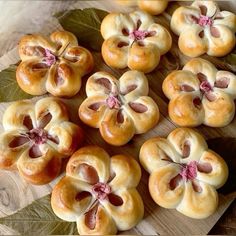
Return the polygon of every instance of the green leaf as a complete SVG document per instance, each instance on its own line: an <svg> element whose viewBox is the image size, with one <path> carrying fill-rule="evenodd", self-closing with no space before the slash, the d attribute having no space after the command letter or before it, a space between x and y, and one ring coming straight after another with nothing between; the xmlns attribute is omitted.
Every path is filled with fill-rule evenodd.
<svg viewBox="0 0 236 236"><path fill-rule="evenodd" d="M7 226L24 235L58 235L67 234L65 235L77 234L76 222L67 222L62 220L55 215L51 207L50 200L50 194L44 197L37 200L32 203L14 214L0 219L0 223Z"/></svg>
<svg viewBox="0 0 236 236"><path fill-rule="evenodd" d="M227 138L221 137L223 138L216 138L210 139L207 141L209 148L216 152L217 153L222 157L223 157L228 166L229 170L229 176L227 181L225 185L217 191L223 194L228 194L232 193L236 191L236 160L235 156L236 150L236 138Z"/></svg>
<svg viewBox="0 0 236 236"><path fill-rule="evenodd" d="M32 97L32 96L24 92L19 86L16 79L16 70L17 66L15 65L11 65L10 67L0 72L0 102L9 102L17 100L26 99L28 99Z"/></svg>
<svg viewBox="0 0 236 236"><path fill-rule="evenodd" d="M78 39L79 44L94 50L96 51L100 51L103 41L103 39L100 32L100 26L103 19L103 18L109 13L103 10L92 8L88 8L81 10L82 9L77 9L64 12L60 12L55 15L64 29L65 30L69 31L76 35Z"/></svg>

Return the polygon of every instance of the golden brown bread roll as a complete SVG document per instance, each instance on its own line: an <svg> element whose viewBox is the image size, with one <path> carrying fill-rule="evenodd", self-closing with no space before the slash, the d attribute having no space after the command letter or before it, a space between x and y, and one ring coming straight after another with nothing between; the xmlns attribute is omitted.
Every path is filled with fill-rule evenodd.
<svg viewBox="0 0 236 236"><path fill-rule="evenodd" d="M122 69L126 68L127 66L132 70L138 70L147 73L155 69L160 60L160 56L166 53L171 49L172 39L167 29L160 25L154 22L153 18L147 13L140 11L136 11L128 14L122 13L109 13L103 20L101 26L101 33L105 41L102 46L102 56L107 65L115 68Z"/></svg>
<svg viewBox="0 0 236 236"><path fill-rule="evenodd" d="M198 58L190 60L184 67L183 70L174 71L168 75L164 81L162 86L164 94L171 100L168 107L170 118L177 124L181 126L195 127L204 124L213 127L222 127L228 125L234 117L235 113L235 107L234 100L236 97L236 77L233 73L226 71L218 71L213 64L203 59Z"/></svg>
<svg viewBox="0 0 236 236"><path fill-rule="evenodd" d="M98 72L92 75L88 80L86 86L86 93L88 97L81 105L79 109L79 118L86 124L95 128L99 128L101 135L105 141L113 145L117 145L118 146L126 144L135 134L145 133L156 125L159 119L159 110L152 98L147 96L149 91L147 78L145 76L142 72L134 71L129 71L124 73L119 80L105 72Z"/></svg>
<svg viewBox="0 0 236 236"><path fill-rule="evenodd" d="M54 98L43 98L34 105L30 100L18 101L11 104L6 110L3 116L3 125L4 131L0 136L0 168L3 169L9 170L17 168L21 176L26 180L34 184L45 184L51 181L60 173L62 164L62 159L71 155L76 150L83 139L83 132L78 126L68 121L68 115L65 105L60 101Z"/></svg>
<svg viewBox="0 0 236 236"><path fill-rule="evenodd" d="M173 14L171 20L171 29L180 37L178 42L180 50L186 55L190 57L197 57L205 53L211 56L221 57L227 54L235 47L236 19L236 15L230 12L226 11L220 11L220 10L216 2L212 1L194 1L191 6L182 6L177 9Z"/></svg>
<svg viewBox="0 0 236 236"><path fill-rule="evenodd" d="M95 146L86 146L75 152L68 162L66 170L66 175L57 183L52 192L51 202L52 208L55 214L62 219L68 221L77 222L78 233L84 235L100 235L115 234L119 231L127 230L135 226L143 218L144 208L142 200L136 188L141 178L141 170L137 162L131 157L123 155L115 155L110 158L106 151L99 147Z"/></svg>
<svg viewBox="0 0 236 236"><path fill-rule="evenodd" d="M150 139L143 144L140 151L140 161L143 167L150 173L149 182L149 191L154 201L161 206L165 208L174 208L183 214L189 217L199 219L208 217L215 212L218 204L218 195L216 189L220 188L226 181L228 177L228 167L224 160L217 154L208 148L207 144L202 136L194 130L186 128L177 128L168 135L167 139L159 137Z"/></svg>
<svg viewBox="0 0 236 236"><path fill-rule="evenodd" d="M93 68L93 58L90 52L86 49L78 45L77 39L72 33L65 31L57 31L51 34L50 39L44 37L36 34L24 36L20 41L19 46L19 54L22 61L17 69L16 75L17 81L22 90L23 90L27 93L34 95L42 95L48 92L55 96L66 97L74 96L80 89L82 76L88 74Z"/></svg>
<svg viewBox="0 0 236 236"><path fill-rule="evenodd" d="M139 8L144 11L152 15L156 15L160 14L165 11L166 8L168 4L168 0L132 0L117 0L118 3L125 6L134 6L138 5Z"/></svg>

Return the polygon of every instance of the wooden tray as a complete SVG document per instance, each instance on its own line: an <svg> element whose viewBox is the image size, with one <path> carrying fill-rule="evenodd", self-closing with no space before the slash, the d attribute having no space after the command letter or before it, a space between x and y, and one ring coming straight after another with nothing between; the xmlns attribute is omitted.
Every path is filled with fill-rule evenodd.
<svg viewBox="0 0 236 236"><path fill-rule="evenodd" d="M78 108L85 96L84 88L86 83L86 77L83 81L83 86L81 91L72 101L68 99L64 100L70 108L71 117L73 121L79 123L86 131L86 142L99 145L105 148L111 155L121 153L126 153L138 158L139 150L144 141L151 137L160 136L166 136L176 127L171 121L169 117L167 108L168 102L161 90L162 81L170 71L182 67L188 59L179 52L177 45L177 37L172 34L174 43L170 53L163 57L160 64L155 71L148 75L150 90L150 96L155 100L159 107L161 115L159 124L149 132L143 135L136 135L133 140L123 147L113 147L105 143L100 137L98 130L87 127L80 122L77 113ZM149 195L147 186L148 180L148 174L143 170L142 178L138 188L145 205L145 217L134 229L121 233L125 234L207 234L222 215L236 196L226 196L220 195L220 199L219 206L216 213L207 219L201 220L196 220L186 217L175 210L167 210L156 205ZM105 1L67 1L63 2L59 1L43 1L39 4L46 9L50 15L44 15L45 11L41 10L36 14L41 14L41 18L36 22L32 22L36 12L28 12L32 17L30 22L25 26L23 32L17 32L11 39L0 37L0 70L6 68L11 64L16 63L19 59L16 48L19 37L26 33L30 33L35 31L35 25L41 24L40 32L47 35L55 29L60 28L56 20L51 17L52 13L64 9L94 7L111 11L128 11L131 9L119 7L113 2L109 0ZM28 184L20 178L17 172L0 171L0 217L9 215L31 203L32 201L50 193L54 185L58 179L49 184L42 186L35 186ZM231 137L236 137L236 117L231 124L224 128L209 128L205 126L200 126L197 130L203 134L207 138L211 138L224 136ZM104 70L114 74L118 79L124 71L111 69L104 64L100 53L96 52L93 53L96 63L94 71ZM166 12L157 18L157 22L162 24L168 28L169 26L170 15ZM17 232L5 226L0 225L0 234L16 234ZM234 1L223 3L223 9L235 7L236 13L236 7ZM0 120L5 109L10 103L0 103ZM212 58L203 56L213 62L217 62ZM28 5L23 0L22 3L29 7L30 1ZM14 6L10 6L10 11L14 10ZM4 40L9 43L4 45ZM0 132L3 128L0 124ZM17 18L14 23L17 24Z"/></svg>

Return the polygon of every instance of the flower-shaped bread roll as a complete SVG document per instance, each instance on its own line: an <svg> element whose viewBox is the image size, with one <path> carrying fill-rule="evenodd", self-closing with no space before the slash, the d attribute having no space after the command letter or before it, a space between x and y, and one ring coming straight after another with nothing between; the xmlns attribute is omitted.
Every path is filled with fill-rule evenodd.
<svg viewBox="0 0 236 236"><path fill-rule="evenodd" d="M113 145L124 145L136 134L145 133L156 125L159 119L159 111L158 107L151 97L147 96L149 91L147 78L145 76L142 72L134 71L129 71L124 73L119 80L105 72L98 72L92 75L88 80L86 86L86 93L88 97L81 105L79 109L79 115L81 120L88 125L95 128L99 128L101 135L105 141Z"/></svg>
<svg viewBox="0 0 236 236"><path fill-rule="evenodd" d="M141 170L137 162L131 157L123 155L116 155L110 158L106 151L99 147L95 146L87 146L76 151L68 162L66 170L66 176L61 179L54 188L52 192L51 204L53 210L56 215L66 221L77 222L78 233L84 235L101 235L116 234L117 230L121 231L131 229L143 218L144 208L142 200L136 188L141 178Z"/></svg>
<svg viewBox="0 0 236 236"><path fill-rule="evenodd" d="M171 28L179 37L179 42L178 42L180 50L186 55L192 57L196 57L206 53L211 56L221 57L227 54L235 47L236 19L236 15L230 12L226 11L220 11L218 6L216 2L210 1L194 1L191 6L182 6L177 9L173 14L171 21Z"/></svg>
<svg viewBox="0 0 236 236"><path fill-rule="evenodd" d="M117 0L118 3L127 6L134 6L138 5L139 8L144 11L148 12L149 14L156 15L160 14L165 11L166 8L168 4L168 0L133 0Z"/></svg>
<svg viewBox="0 0 236 236"><path fill-rule="evenodd" d="M166 139L159 137L150 139L143 144L140 151L140 161L144 168L150 173L149 182L149 191L154 201L161 206L165 208L175 208L183 214L189 217L198 219L207 217L214 213L218 204L218 195L216 190L226 182L228 175L228 168L224 160L217 154L208 148L207 144L202 136L194 130L186 128L178 128L171 132Z"/></svg>
<svg viewBox="0 0 236 236"><path fill-rule="evenodd" d="M194 127L203 124L213 127L222 127L228 125L234 117L235 109L234 99L236 98L236 77L233 73L226 71L218 71L213 64L205 60L198 58L190 60L184 67L183 70L175 71L169 74L163 83L163 92L170 100L168 109L170 118L178 125L183 126Z"/></svg>
<svg viewBox="0 0 236 236"><path fill-rule="evenodd" d="M17 81L22 90L23 90L27 93L34 95L42 95L48 92L55 96L72 97L80 90L81 84L81 77L90 72L93 68L93 58L90 52L86 49L78 45L77 39L72 33L65 31L58 31L51 34L50 39L44 37L36 34L23 36L19 44L19 54L22 61L17 69L16 75Z"/></svg>
<svg viewBox="0 0 236 236"><path fill-rule="evenodd" d="M82 130L76 125L68 121L68 115L65 105L60 101L53 98L44 98L33 104L30 100L17 101L10 105L6 110L3 116L3 123L4 131L0 136L0 168L10 170L17 168L21 176L26 180L34 184L44 184L49 182L55 178L60 173L62 165L62 159L71 155L77 149L83 138Z"/></svg>
<svg viewBox="0 0 236 236"><path fill-rule="evenodd" d="M160 56L166 53L171 47L172 39L168 31L162 26L154 22L153 18L148 14L141 11L136 11L129 14L117 13L111 13L104 18L101 25L101 32L104 39L105 40L102 46L102 55L104 60L109 66L120 69L128 67L133 70L138 70L147 73L152 71L159 64Z"/></svg>

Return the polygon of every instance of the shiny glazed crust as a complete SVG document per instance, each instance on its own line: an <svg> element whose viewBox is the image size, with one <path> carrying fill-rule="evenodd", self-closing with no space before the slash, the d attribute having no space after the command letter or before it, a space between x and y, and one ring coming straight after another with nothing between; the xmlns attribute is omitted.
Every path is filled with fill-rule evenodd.
<svg viewBox="0 0 236 236"><path fill-rule="evenodd" d="M184 67L183 70L174 71L167 76L163 83L163 92L170 100L168 108L170 118L177 124L181 126L195 127L204 124L213 127L222 127L228 125L233 120L235 113L235 107L234 100L236 97L236 77L233 73L226 71L218 71L213 64L205 60L198 58L190 60Z"/></svg>
<svg viewBox="0 0 236 236"><path fill-rule="evenodd" d="M83 134L81 129L76 125L68 121L68 115L65 105L60 101L54 98L43 98L34 104L30 101L18 101L11 104L6 110L3 117L3 123L4 131L0 136L0 168L8 170L18 169L21 176L26 180L34 184L45 184L53 180L60 173L62 164L62 159L71 155L76 150L83 139Z"/></svg>
<svg viewBox="0 0 236 236"><path fill-rule="evenodd" d="M140 11L136 11L129 14L117 13L111 13L104 18L101 25L101 32L104 39L105 40L102 46L102 56L107 65L115 68L122 69L128 67L132 70L138 70L147 73L155 69L160 60L160 56L165 54L171 49L172 39L167 29L160 25L155 23L152 17L147 13Z"/></svg>
<svg viewBox="0 0 236 236"><path fill-rule="evenodd" d="M168 0L132 0L133 1L127 0L117 0L118 3L122 5L129 6L134 6L138 5L139 8L144 11L152 15L156 15L160 14L165 11L166 8L168 4Z"/></svg>
<svg viewBox="0 0 236 236"><path fill-rule="evenodd" d="M236 19L236 15L230 12L226 11L220 11L220 10L216 2L210 1L196 1L190 6L182 6L177 9L174 13L171 20L171 29L180 37L178 42L180 50L186 55L190 57L197 57L205 53L211 56L221 57L229 53L235 46Z"/></svg>
<svg viewBox="0 0 236 236"><path fill-rule="evenodd" d="M176 209L181 213L189 217L199 219L208 217L215 212L218 204L218 195L216 190L224 184L228 177L228 168L224 160L220 156L209 149L203 137L194 130L186 128L177 128L168 135L167 139L159 137L150 139L143 144L140 151L140 161L143 167L150 173L149 182L149 191L154 201L162 207ZM188 165L188 170L192 172L192 177L188 171L187 179L186 177L186 170Z"/></svg>
<svg viewBox="0 0 236 236"><path fill-rule="evenodd" d="M57 31L51 34L50 39L48 39L40 35L32 34L34 35L27 35L22 38L19 43L19 54L22 61L21 62L17 69L16 75L17 81L22 90L23 90L27 93L34 95L42 95L48 92L55 96L66 97L74 96L80 89L81 85L81 77L92 71L94 65L92 54L86 49L78 45L77 39L72 33L65 31Z"/></svg>
<svg viewBox="0 0 236 236"><path fill-rule="evenodd" d="M88 80L86 86L86 93L88 97L84 100L79 109L79 118L86 124L95 128L99 128L101 135L105 141L113 145L117 145L118 146L126 144L135 134L145 133L156 125L159 119L159 110L156 104L151 97L147 96L149 91L147 78L145 76L142 72L134 71L129 71L124 73L119 80L105 72L98 72L92 75Z"/></svg>
<svg viewBox="0 0 236 236"><path fill-rule="evenodd" d="M51 204L54 212L57 216L64 220L77 222L78 233L84 235L100 235L115 234L119 231L127 230L135 226L143 218L144 208L142 200L136 188L141 178L141 170L137 162L131 157L123 155L117 155L110 158L106 151L99 147L95 146L86 146L75 152L68 162L66 170L66 175L57 183L52 192ZM95 190L95 186L106 186L106 193L101 199L101 194L97 195Z"/></svg>

